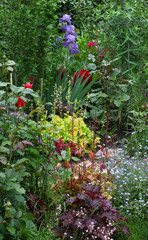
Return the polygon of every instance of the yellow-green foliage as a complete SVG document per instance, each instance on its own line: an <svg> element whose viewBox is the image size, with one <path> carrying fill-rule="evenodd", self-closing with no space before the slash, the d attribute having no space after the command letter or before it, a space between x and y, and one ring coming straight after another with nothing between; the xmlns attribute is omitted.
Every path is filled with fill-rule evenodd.
<svg viewBox="0 0 148 240"><path fill-rule="evenodd" d="M98 137L94 138L94 132L89 129L85 123L83 119L84 118L72 116L64 116L64 118L60 118L58 115L54 115L56 116L53 116L51 122L53 124L51 127L47 127L41 132L45 132L48 133L52 136L57 138L58 139L61 137L64 142L64 143L73 141L72 142L76 143L85 149L87 148L91 149L94 148L99 141L101 139ZM49 124L49 122L45 120L44 119L43 124Z"/></svg>

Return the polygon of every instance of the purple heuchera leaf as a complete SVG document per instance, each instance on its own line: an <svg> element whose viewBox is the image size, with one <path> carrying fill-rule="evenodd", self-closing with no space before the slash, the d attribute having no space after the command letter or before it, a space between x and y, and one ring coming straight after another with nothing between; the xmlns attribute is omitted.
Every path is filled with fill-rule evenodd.
<svg viewBox="0 0 148 240"><path fill-rule="evenodd" d="M123 231L124 233L129 235L130 233L129 228L126 226L122 224L119 224L119 225Z"/></svg>

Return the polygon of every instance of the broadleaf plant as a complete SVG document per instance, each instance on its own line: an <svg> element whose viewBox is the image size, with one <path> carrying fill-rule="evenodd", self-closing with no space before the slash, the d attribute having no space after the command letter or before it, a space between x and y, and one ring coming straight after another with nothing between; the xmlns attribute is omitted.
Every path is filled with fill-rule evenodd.
<svg viewBox="0 0 148 240"><path fill-rule="evenodd" d="M85 192L79 194L74 198L67 199L66 203L68 204L67 209L59 218L59 226L52 229L56 232L56 237L64 237L64 239L70 239L71 236L74 239L99 239L103 240L108 239L112 239L113 233L122 231L126 234L130 234L129 230L127 226L122 224L122 221L127 222L127 219L121 217L120 212L113 207L110 201L106 199L106 197L101 195L101 185L89 185L89 184L84 187Z"/></svg>

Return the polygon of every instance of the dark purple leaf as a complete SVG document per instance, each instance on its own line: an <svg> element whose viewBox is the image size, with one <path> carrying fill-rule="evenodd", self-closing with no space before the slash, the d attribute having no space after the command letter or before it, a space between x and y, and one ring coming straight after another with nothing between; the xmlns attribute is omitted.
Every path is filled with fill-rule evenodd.
<svg viewBox="0 0 148 240"><path fill-rule="evenodd" d="M123 231L124 233L129 235L130 233L129 228L126 226L122 224L119 224L119 225Z"/></svg>

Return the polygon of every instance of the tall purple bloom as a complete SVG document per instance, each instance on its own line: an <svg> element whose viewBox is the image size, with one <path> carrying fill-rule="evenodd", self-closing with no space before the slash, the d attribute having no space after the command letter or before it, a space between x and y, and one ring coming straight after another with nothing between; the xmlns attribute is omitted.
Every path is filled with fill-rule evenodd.
<svg viewBox="0 0 148 240"><path fill-rule="evenodd" d="M62 27L63 32L66 32L67 28L66 24L65 26L64 24Z"/></svg>
<svg viewBox="0 0 148 240"><path fill-rule="evenodd" d="M70 34L66 36L68 37L64 38L66 39L70 42L74 42L76 37L74 35Z"/></svg>
<svg viewBox="0 0 148 240"><path fill-rule="evenodd" d="M71 48L69 49L69 53L75 54L76 52L80 53L79 49L78 51L77 48L78 50L78 46L74 41L73 44Z"/></svg>
<svg viewBox="0 0 148 240"><path fill-rule="evenodd" d="M66 32L68 33L72 33L73 32L75 27L73 26L75 25L70 25L66 27Z"/></svg>
<svg viewBox="0 0 148 240"><path fill-rule="evenodd" d="M70 25L71 23L71 19L70 15L67 14L63 15L63 17L58 21L61 22L65 21L68 22Z"/></svg>
<svg viewBox="0 0 148 240"><path fill-rule="evenodd" d="M81 53L76 49L78 49L78 45L74 42L77 37L77 36L74 31L75 28L74 25L71 24L71 19L70 15L66 14L64 15L63 15L61 19L60 18L59 22L63 22L63 24L62 29L64 33L65 31L65 41L63 43L64 46L68 48L69 48L69 53L71 54L75 54L76 52ZM69 24L68 26L67 23L64 22L68 22Z"/></svg>

